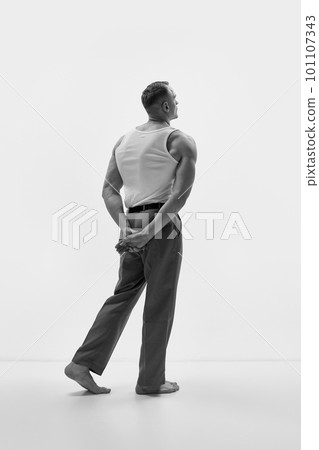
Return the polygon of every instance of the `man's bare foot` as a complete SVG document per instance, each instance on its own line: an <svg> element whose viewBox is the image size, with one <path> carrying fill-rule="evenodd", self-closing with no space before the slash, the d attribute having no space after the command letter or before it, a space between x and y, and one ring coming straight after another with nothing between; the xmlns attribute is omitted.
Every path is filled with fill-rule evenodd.
<svg viewBox="0 0 319 450"><path fill-rule="evenodd" d="M66 366L64 370L65 375L71 379L75 381L90 392L96 394L108 393L112 390L105 387L101 387L96 384L92 376L89 371L89 368L72 362Z"/></svg>
<svg viewBox="0 0 319 450"><path fill-rule="evenodd" d="M171 393L175 392L179 390L179 385L175 382L166 381L165 383L161 385L159 389L155 390L152 390L141 387L137 385L135 389L136 393L141 395L154 394L164 394Z"/></svg>

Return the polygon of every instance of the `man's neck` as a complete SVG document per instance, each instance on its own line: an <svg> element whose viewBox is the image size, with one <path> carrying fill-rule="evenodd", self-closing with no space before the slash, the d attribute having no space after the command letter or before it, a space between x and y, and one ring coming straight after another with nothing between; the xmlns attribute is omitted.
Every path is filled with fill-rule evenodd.
<svg viewBox="0 0 319 450"><path fill-rule="evenodd" d="M147 124L148 123L152 125L153 124L157 124L165 126L166 125L170 126L170 122L169 119L163 119L150 116L149 117Z"/></svg>
<svg viewBox="0 0 319 450"><path fill-rule="evenodd" d="M143 131L148 131L155 130L168 127L170 126L170 122L168 120L158 119L149 118L149 120L145 123L144 124L137 127L138 130Z"/></svg>

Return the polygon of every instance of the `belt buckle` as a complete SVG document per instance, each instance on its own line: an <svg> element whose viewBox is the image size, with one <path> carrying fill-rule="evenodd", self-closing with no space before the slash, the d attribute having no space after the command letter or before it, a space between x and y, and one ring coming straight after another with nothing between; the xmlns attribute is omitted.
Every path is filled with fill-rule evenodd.
<svg viewBox="0 0 319 450"><path fill-rule="evenodd" d="M145 203L143 206L142 204L142 211L145 211L146 207Z"/></svg>

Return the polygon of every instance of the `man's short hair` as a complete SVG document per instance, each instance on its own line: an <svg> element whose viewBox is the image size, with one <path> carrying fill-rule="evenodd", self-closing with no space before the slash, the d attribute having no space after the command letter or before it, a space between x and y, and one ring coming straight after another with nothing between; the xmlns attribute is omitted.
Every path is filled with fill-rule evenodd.
<svg viewBox="0 0 319 450"><path fill-rule="evenodd" d="M167 95L169 82L167 81L156 81L147 86L144 90L141 96L141 100L143 105L146 110L156 102L159 98L164 97Z"/></svg>

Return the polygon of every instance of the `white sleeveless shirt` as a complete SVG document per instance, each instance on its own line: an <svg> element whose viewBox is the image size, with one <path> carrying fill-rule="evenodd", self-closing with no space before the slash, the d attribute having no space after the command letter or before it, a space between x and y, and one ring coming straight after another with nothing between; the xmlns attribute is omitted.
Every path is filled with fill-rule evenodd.
<svg viewBox="0 0 319 450"><path fill-rule="evenodd" d="M173 185L175 178L175 173L178 162L168 151L166 146L169 135L177 129L170 126L150 131L140 131L135 128L127 133L123 138L120 144L115 151L115 157L118 169L123 181L124 193L124 203L127 208L149 203L161 202L165 203L171 194Z"/></svg>

